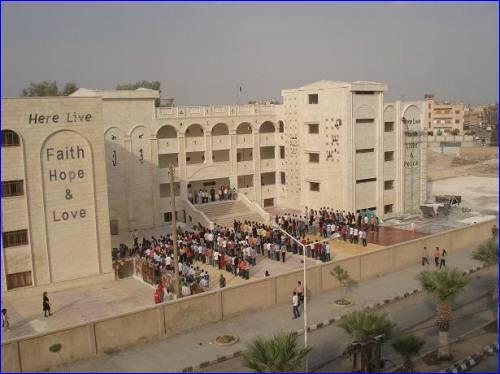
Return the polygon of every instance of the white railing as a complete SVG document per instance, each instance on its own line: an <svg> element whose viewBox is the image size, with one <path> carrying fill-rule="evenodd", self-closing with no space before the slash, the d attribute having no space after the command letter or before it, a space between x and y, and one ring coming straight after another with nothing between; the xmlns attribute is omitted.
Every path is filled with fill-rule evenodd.
<svg viewBox="0 0 500 374"><path fill-rule="evenodd" d="M176 118L189 118L210 117L233 116L265 115L271 114L275 112L275 105L271 104L249 104L245 105L223 105L201 106L189 106L167 107L160 107L156 108L156 115L157 119Z"/></svg>
<svg viewBox="0 0 500 374"><path fill-rule="evenodd" d="M255 212L259 214L263 220L265 224L269 225L270 223L270 214L265 211L260 205L254 202L250 201L246 195L238 192L238 200L242 201L250 210Z"/></svg>
<svg viewBox="0 0 500 374"><path fill-rule="evenodd" d="M214 228L214 222L211 221L205 214L205 213L196 208L189 200L182 200L185 205L186 215L191 216L192 222L189 223L191 224L195 224L198 222L205 227L212 229ZM186 217L186 221L188 221L188 217Z"/></svg>

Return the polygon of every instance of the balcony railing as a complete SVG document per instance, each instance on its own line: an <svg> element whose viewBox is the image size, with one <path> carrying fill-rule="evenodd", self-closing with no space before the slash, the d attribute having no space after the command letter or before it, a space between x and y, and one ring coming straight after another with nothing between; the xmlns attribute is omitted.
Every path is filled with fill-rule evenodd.
<svg viewBox="0 0 500 374"><path fill-rule="evenodd" d="M161 154L178 153L178 140L175 138L167 138L165 139L158 139L158 153Z"/></svg>
<svg viewBox="0 0 500 374"><path fill-rule="evenodd" d="M224 135L220 136L212 136L212 149L214 150L229 149L230 147L230 136L228 135Z"/></svg>
<svg viewBox="0 0 500 374"><path fill-rule="evenodd" d="M248 147L253 147L253 134L243 134L241 135L237 135L236 139L237 143L237 146L241 148Z"/></svg>
<svg viewBox="0 0 500 374"><path fill-rule="evenodd" d="M253 174L254 172L254 162L253 160L251 161L241 161L237 163L237 171L239 175Z"/></svg>
<svg viewBox="0 0 500 374"><path fill-rule="evenodd" d="M205 150L205 138L206 137L203 136L199 137L186 137L186 152L203 151Z"/></svg>
<svg viewBox="0 0 500 374"><path fill-rule="evenodd" d="M156 115L157 119L176 118L188 118L211 117L234 116L265 115L274 113L275 109L275 106L271 104L250 104L246 105L224 105L202 106L187 106L165 107L156 107Z"/></svg>
<svg viewBox="0 0 500 374"><path fill-rule="evenodd" d="M260 140L260 146L272 146L276 145L276 140L275 133L262 133L264 134L259 134Z"/></svg>
<svg viewBox="0 0 500 374"><path fill-rule="evenodd" d="M261 172L271 172L276 170L276 160L274 159L264 159L266 160L261 160L260 166Z"/></svg>

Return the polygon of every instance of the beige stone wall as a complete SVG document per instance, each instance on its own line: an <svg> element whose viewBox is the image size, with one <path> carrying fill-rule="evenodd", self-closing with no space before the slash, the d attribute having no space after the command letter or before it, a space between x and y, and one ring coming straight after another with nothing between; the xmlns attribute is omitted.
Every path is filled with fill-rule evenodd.
<svg viewBox="0 0 500 374"><path fill-rule="evenodd" d="M101 100L96 98L67 98L56 98L2 99L2 129L14 130L22 139L22 147L2 147L2 177L7 179L14 178L24 180L24 196L3 199L9 220L2 220L2 232L27 228L29 242L28 246L5 248L2 253L3 277L3 291L6 290L6 275L22 271L32 271L33 286L47 285L86 277L112 273L105 163L100 162L104 157L104 150Z"/></svg>

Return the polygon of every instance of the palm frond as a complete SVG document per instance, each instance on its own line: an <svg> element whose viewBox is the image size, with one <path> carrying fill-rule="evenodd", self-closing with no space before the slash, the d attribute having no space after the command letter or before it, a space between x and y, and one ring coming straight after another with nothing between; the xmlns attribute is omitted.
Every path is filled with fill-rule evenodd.
<svg viewBox="0 0 500 374"><path fill-rule="evenodd" d="M480 262L485 266L489 266L498 264L498 241L491 239L480 245L478 249L472 254L472 258Z"/></svg>
<svg viewBox="0 0 500 374"><path fill-rule="evenodd" d="M462 273L462 271L456 268L451 269L447 269L440 271L422 271L417 277L425 291L431 294L443 303L449 303L461 292L470 281L470 277Z"/></svg>
<svg viewBox="0 0 500 374"><path fill-rule="evenodd" d="M396 326L387 317L387 315L368 308L363 310L357 311L350 313L341 319L338 325L356 340L363 340L380 335L385 335L385 337L389 337Z"/></svg>

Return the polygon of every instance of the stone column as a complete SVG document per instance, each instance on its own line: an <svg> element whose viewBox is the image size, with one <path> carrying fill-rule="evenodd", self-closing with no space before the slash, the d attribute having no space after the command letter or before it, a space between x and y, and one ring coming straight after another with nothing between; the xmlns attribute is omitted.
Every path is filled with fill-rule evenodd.
<svg viewBox="0 0 500 374"><path fill-rule="evenodd" d="M230 183L231 187L233 187L238 188L237 184L238 176L237 178L238 173L237 168L237 138L235 130L231 130L229 133L230 141L230 154L229 154L231 174L230 175Z"/></svg>
<svg viewBox="0 0 500 374"><path fill-rule="evenodd" d="M205 164L207 165L211 165L213 164L212 153L212 135L211 131L207 131L205 134Z"/></svg>
<svg viewBox="0 0 500 374"><path fill-rule="evenodd" d="M153 224L155 227L161 225L160 199L159 166L158 141L156 135L152 135L150 141L151 139L150 153L151 151L151 168L153 184L152 204L153 206Z"/></svg>
<svg viewBox="0 0 500 374"><path fill-rule="evenodd" d="M186 147L186 140L185 133L179 133L177 138L178 142L178 167L176 171L176 179L180 181L180 197L183 199L187 199L187 185L188 183L187 178Z"/></svg>
<svg viewBox="0 0 500 374"><path fill-rule="evenodd" d="M257 125L253 132L254 138L254 145L253 150L254 158L253 156L254 162L254 167L255 171L254 176L255 200L259 205L262 205L262 193L261 178L260 155L260 134L258 131Z"/></svg>
<svg viewBox="0 0 500 374"><path fill-rule="evenodd" d="M127 229L130 230L130 222L132 218L130 214L131 213L129 207L130 206L129 201L131 194L129 189L130 169L130 163L132 158L132 148L131 137L128 135L124 135L124 146L125 150L124 155L126 159L125 162L125 174L127 202L127 209L126 207L127 215Z"/></svg>

